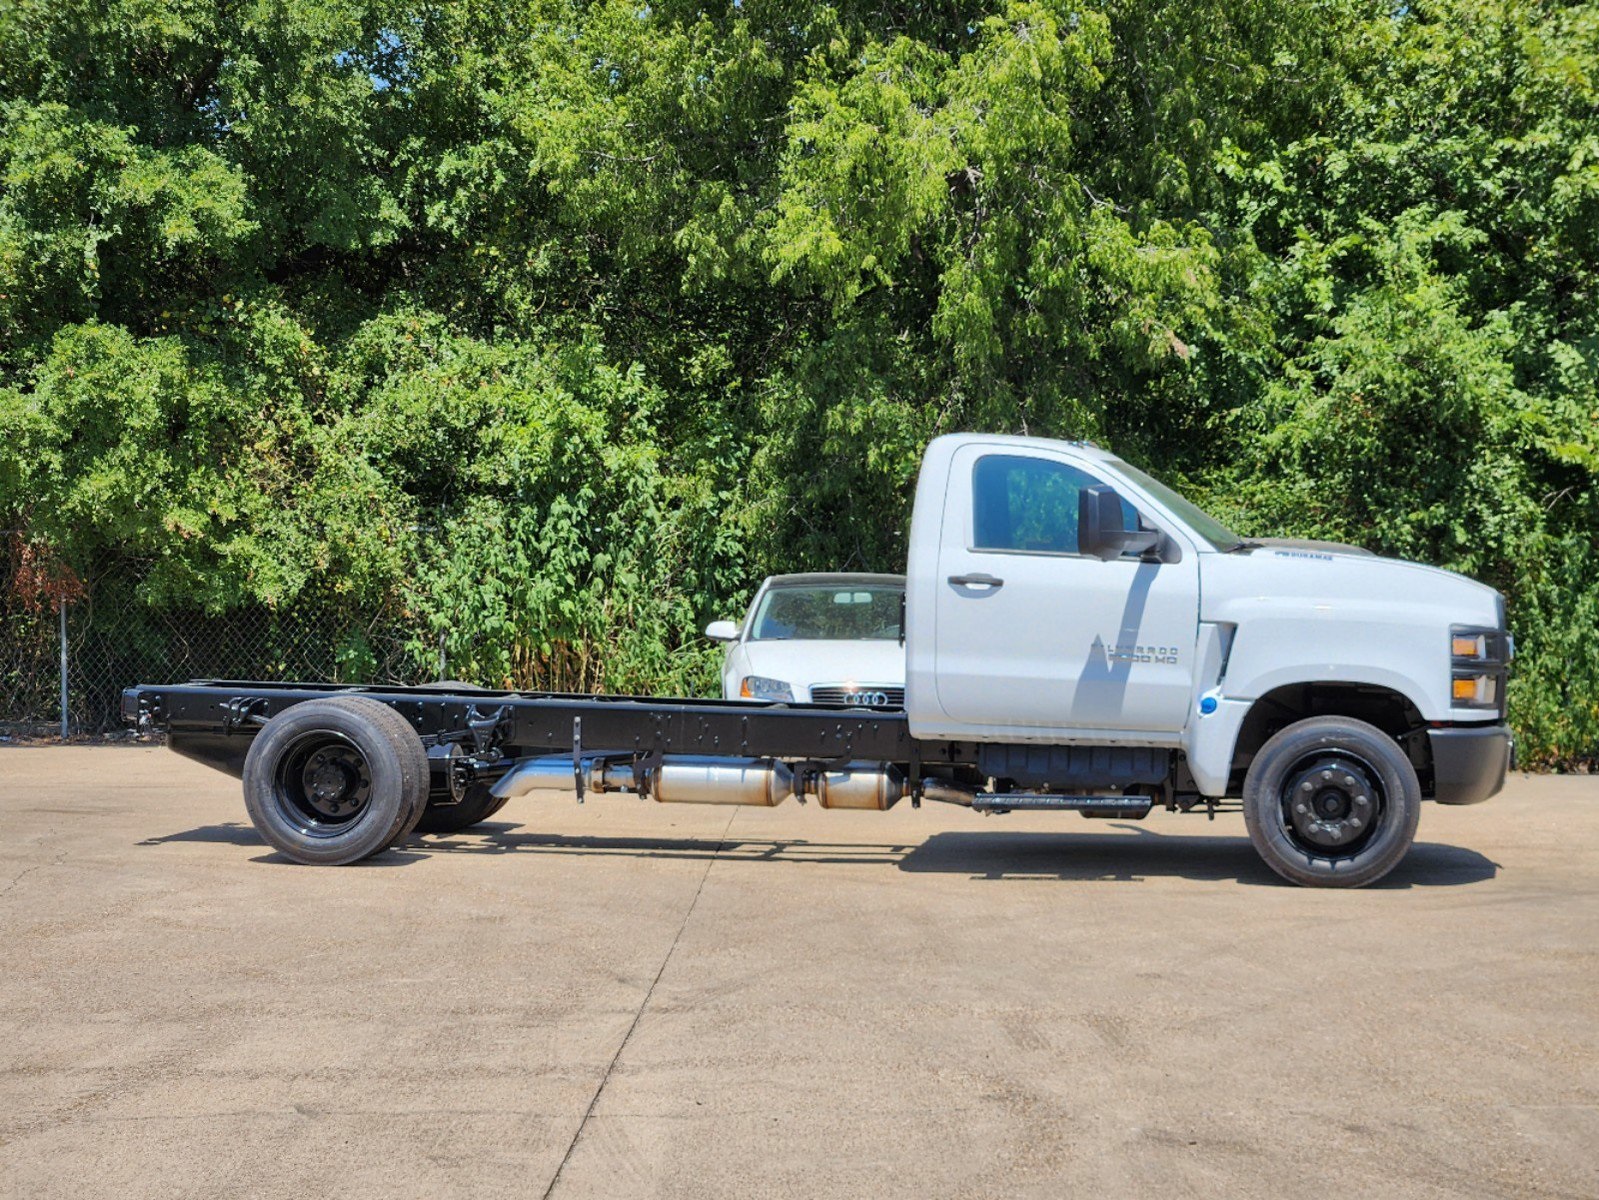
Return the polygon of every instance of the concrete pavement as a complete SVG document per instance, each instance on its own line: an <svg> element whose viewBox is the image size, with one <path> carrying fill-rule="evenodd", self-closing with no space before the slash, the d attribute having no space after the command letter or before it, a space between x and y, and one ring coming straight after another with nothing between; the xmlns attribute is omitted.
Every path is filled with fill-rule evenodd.
<svg viewBox="0 0 1599 1200"><path fill-rule="evenodd" d="M1089 823L1074 815L987 817L939 806L881 814L654 805L637 799L524 797L469 834L423 838L357 868L300 868L271 853L248 826L236 782L152 747L0 749L0 1194L11 1196L795 1196L1599 1196L1599 778L1514 778L1505 795L1474 809L1425 808L1417 848L1386 883L1357 893L1286 887L1253 856L1238 815Z"/></svg>

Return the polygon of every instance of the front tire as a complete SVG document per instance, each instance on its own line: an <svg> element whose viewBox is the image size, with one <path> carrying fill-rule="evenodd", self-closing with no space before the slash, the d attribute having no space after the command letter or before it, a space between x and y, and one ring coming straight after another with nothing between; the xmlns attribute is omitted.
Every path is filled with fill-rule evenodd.
<svg viewBox="0 0 1599 1200"><path fill-rule="evenodd" d="M1317 717L1296 722L1270 738L1251 762L1244 786L1244 814L1251 841L1262 858L1280 876L1304 887L1361 887L1383 878L1401 861L1415 838L1422 795L1415 770L1396 742L1373 725L1348 717Z"/></svg>
<svg viewBox="0 0 1599 1200"><path fill-rule="evenodd" d="M246 808L258 832L271 845L296 862L315 865L343 865L377 854L405 837L424 811L429 783L427 755L416 732L393 708L364 696L341 696L300 702L271 719L252 742L245 761L243 779Z"/></svg>

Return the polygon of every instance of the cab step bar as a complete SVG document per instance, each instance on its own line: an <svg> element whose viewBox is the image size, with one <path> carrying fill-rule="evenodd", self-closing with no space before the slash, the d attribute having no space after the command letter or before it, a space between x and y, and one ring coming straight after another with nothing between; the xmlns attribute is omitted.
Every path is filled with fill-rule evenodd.
<svg viewBox="0 0 1599 1200"><path fill-rule="evenodd" d="M1085 817L1113 819L1143 819L1151 810L1153 802L1150 798L1109 795L1067 795L1022 793L1010 794L997 793L976 795L971 806L976 811L999 813L1015 811L1078 811Z"/></svg>
<svg viewBox="0 0 1599 1200"><path fill-rule="evenodd" d="M978 791L948 780L929 778L922 783L920 799L959 805L983 812L1000 813L1015 811L1078 811L1085 817L1142 820L1153 808L1153 799L1144 796L1063 794L1020 792L1002 793Z"/></svg>

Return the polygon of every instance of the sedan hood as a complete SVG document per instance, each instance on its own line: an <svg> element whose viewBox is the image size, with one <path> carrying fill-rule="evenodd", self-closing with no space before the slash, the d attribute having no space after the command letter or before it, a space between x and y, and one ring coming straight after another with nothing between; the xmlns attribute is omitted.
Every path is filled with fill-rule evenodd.
<svg viewBox="0 0 1599 1200"><path fill-rule="evenodd" d="M905 647L897 640L799 640L773 639L745 642L742 648L749 664L749 673L787 681L793 687L796 700L809 699L809 688L818 685L849 684L903 686L905 678Z"/></svg>

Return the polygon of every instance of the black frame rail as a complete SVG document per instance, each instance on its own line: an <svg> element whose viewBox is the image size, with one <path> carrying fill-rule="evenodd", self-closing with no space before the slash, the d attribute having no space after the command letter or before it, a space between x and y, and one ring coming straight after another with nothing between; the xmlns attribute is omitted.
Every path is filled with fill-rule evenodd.
<svg viewBox="0 0 1599 1200"><path fill-rule="evenodd" d="M124 690L121 715L143 731L168 733L173 749L239 775L249 740L268 720L299 702L342 695L361 695L386 703L407 719L427 744L459 742L468 750L496 749L514 757L579 751L586 755L707 755L735 757L891 762L901 764L974 762L975 746L957 742L921 742L911 736L904 712L811 704L765 704L740 701L535 693L435 686L422 688L199 679L179 685L141 685Z"/></svg>

